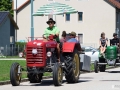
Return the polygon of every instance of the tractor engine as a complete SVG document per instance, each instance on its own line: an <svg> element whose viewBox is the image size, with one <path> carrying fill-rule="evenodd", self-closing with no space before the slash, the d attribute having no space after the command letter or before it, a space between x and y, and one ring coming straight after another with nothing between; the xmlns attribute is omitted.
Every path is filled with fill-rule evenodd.
<svg viewBox="0 0 120 90"><path fill-rule="evenodd" d="M41 40L34 40L29 42L28 42L26 46L26 59L27 67L45 67L46 63L46 46L45 42L44 42Z"/></svg>
<svg viewBox="0 0 120 90"><path fill-rule="evenodd" d="M30 71L35 72L35 71L40 72L44 72L44 71L46 68L46 66L51 64L54 62L51 62L51 57L55 55L56 57L56 52L57 42L52 40L47 41L39 40L34 40L29 42L28 42L26 46L26 60L28 72L32 72Z"/></svg>
<svg viewBox="0 0 120 90"><path fill-rule="evenodd" d="M107 63L110 65L114 65L116 61L117 55L117 46L108 46L106 50L106 55Z"/></svg>

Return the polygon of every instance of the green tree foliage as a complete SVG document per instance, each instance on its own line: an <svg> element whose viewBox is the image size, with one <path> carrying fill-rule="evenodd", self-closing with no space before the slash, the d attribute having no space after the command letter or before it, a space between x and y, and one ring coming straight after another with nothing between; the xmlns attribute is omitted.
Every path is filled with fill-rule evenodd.
<svg viewBox="0 0 120 90"><path fill-rule="evenodd" d="M12 3L11 1L13 0L0 0L0 11L9 11L13 17Z"/></svg>
<svg viewBox="0 0 120 90"><path fill-rule="evenodd" d="M23 51L26 45L26 42L16 42L16 44L14 45L19 46L20 53L22 51Z"/></svg>

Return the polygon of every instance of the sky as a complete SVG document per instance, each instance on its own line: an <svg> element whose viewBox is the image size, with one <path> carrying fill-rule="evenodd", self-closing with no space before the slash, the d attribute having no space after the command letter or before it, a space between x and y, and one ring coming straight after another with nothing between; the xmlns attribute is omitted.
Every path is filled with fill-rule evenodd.
<svg viewBox="0 0 120 90"><path fill-rule="evenodd" d="M29 0L17 0L17 8L18 8L27 1ZM14 0L14 9L16 9L16 0Z"/></svg>

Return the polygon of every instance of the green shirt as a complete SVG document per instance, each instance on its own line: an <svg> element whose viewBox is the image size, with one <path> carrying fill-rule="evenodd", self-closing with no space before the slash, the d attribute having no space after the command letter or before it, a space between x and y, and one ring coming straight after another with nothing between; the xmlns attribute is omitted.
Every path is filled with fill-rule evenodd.
<svg viewBox="0 0 120 90"><path fill-rule="evenodd" d="M55 26L54 25L52 29L48 27L48 28L45 29L44 33L44 37L47 38L48 38L50 34L56 35L54 34L60 34L60 30ZM57 40L55 41L59 41L59 37L55 39Z"/></svg>

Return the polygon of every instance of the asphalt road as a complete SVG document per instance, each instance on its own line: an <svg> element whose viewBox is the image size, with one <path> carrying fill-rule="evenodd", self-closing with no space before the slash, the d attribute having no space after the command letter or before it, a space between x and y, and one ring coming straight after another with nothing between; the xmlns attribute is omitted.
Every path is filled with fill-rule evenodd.
<svg viewBox="0 0 120 90"><path fill-rule="evenodd" d="M80 78L79 83L73 84L68 84L64 81L63 85L59 87L55 87L53 84L52 79L49 79L43 80L42 84L31 84L28 82L21 83L21 85L16 87L14 87L10 85L6 85L0 86L0 90L120 90L120 68L114 68L116 69L111 69L106 71L106 72L95 73L81 74ZM114 89L113 86L113 85L115 85Z"/></svg>

